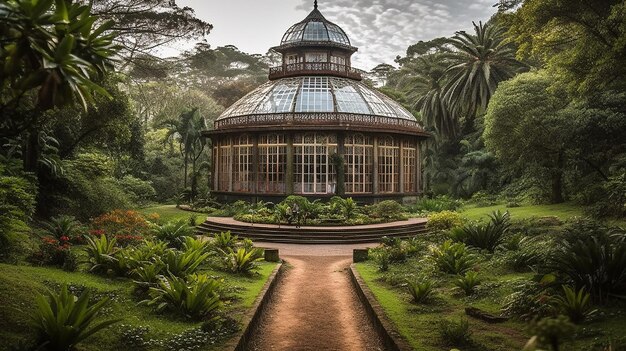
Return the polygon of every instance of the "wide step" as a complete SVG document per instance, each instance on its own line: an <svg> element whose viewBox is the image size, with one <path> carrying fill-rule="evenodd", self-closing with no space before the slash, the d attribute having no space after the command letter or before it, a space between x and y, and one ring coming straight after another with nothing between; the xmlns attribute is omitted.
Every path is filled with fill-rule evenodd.
<svg viewBox="0 0 626 351"><path fill-rule="evenodd" d="M414 220L390 223L379 225L348 227L307 227L297 228L290 226L253 225L222 218L209 218L197 228L198 233L208 235L228 231L237 236L255 241L286 243L327 244L343 244L379 242L382 237L410 238L427 232L425 220Z"/></svg>

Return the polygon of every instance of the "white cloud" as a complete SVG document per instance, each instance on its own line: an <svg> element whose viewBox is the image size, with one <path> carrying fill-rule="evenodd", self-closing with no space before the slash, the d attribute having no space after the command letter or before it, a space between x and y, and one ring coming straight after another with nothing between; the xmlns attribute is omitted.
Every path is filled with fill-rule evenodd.
<svg viewBox="0 0 626 351"><path fill-rule="evenodd" d="M343 0L327 1L321 0L319 6L320 10L326 18L342 27L351 40L353 45L359 47L359 51L353 58L354 65L359 68L370 69L381 62L392 63L396 56L404 55L407 47L421 40L429 40L437 37L453 35L455 31L462 30L469 31L472 27L472 21L487 21L496 10L492 7L496 0L443 0L439 1L431 0ZM296 10L312 10L312 1L302 0Z"/></svg>

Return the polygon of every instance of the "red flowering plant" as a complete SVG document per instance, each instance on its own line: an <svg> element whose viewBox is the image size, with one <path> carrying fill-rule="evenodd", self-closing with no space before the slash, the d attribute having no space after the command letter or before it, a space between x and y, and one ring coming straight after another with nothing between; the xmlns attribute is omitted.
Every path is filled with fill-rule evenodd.
<svg viewBox="0 0 626 351"><path fill-rule="evenodd" d="M40 250L36 253L34 258L41 264L54 265L62 266L70 253L71 246L70 238L66 236L62 236L58 239L50 236L44 236L40 245Z"/></svg>
<svg viewBox="0 0 626 351"><path fill-rule="evenodd" d="M135 245L141 243L144 238L145 233L149 231L149 223L139 212L130 210L114 210L96 218L92 222L92 229L89 234L99 237L104 234L111 238L115 238L120 246Z"/></svg>

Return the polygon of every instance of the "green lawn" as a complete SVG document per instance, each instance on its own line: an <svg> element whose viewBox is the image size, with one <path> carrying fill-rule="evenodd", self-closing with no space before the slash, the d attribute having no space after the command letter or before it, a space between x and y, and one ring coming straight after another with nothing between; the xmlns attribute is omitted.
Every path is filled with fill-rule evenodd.
<svg viewBox="0 0 626 351"><path fill-rule="evenodd" d="M205 214L186 211L179 209L174 205L158 205L140 209L139 212L143 214L148 216L155 213L159 215L159 220L164 222L171 221L177 221L181 220L188 221L190 217L195 217L198 224L202 219L207 216Z"/></svg>
<svg viewBox="0 0 626 351"><path fill-rule="evenodd" d="M498 210L510 212L512 218L517 219L535 217L554 216L564 220L574 216L581 216L583 215L581 207L571 203L562 203L564 204L542 205L534 205L508 208L506 205L498 205L486 207L474 207L468 206L461 211L462 215L470 219L481 219L488 215L492 212Z"/></svg>
<svg viewBox="0 0 626 351"><path fill-rule="evenodd" d="M172 350L178 347L167 345L174 336L197 328L202 324L189 322L177 317L153 312L150 308L136 305L141 298L135 294L133 284L130 280L121 278L110 278L84 273L71 273L55 268L20 266L0 264L0 350L8 350L20 340L30 338L32 334L28 326L28 317L34 307L34 299L37 294L56 287L60 284L67 284L83 286L91 289L98 296L108 296L112 299L105 309L105 318L121 318L122 322L87 339L81 346L80 350L130 350L129 344L123 340L122 332L133 328L148 327L147 338L161 340L165 346L143 348L143 350ZM263 262L260 266L259 274L252 277L232 275L219 271L205 270L202 272L224 280L229 297L224 306L225 313L239 321L253 304L276 264ZM215 345L211 350L220 350L219 345Z"/></svg>

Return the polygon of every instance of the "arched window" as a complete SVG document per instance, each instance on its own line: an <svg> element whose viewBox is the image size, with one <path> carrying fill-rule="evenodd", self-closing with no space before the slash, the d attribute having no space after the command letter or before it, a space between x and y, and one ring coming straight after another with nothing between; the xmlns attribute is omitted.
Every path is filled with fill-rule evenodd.
<svg viewBox="0 0 626 351"><path fill-rule="evenodd" d="M407 193L412 193L417 192L417 145L415 141L405 140L402 143L402 154L403 176L404 187L403 191Z"/></svg>
<svg viewBox="0 0 626 351"><path fill-rule="evenodd" d="M214 161L216 164L214 168L216 170L214 187L218 191L230 191L232 168L232 157L231 138L223 138L218 141L214 147Z"/></svg>
<svg viewBox="0 0 626 351"><path fill-rule="evenodd" d="M379 193L394 193L399 192L399 173L400 169L399 164L399 143L392 137L388 136L379 139L378 152L378 179Z"/></svg>
<svg viewBox="0 0 626 351"><path fill-rule="evenodd" d="M372 138L361 134L350 134L345 137L344 148L345 180L345 192L349 194L372 193L372 176L373 146Z"/></svg>
<svg viewBox="0 0 626 351"><path fill-rule="evenodd" d="M252 167L253 143L252 138L247 135L241 135L233 144L233 155L234 159L233 172L233 192L250 192L252 189L253 174Z"/></svg>
<svg viewBox="0 0 626 351"><path fill-rule="evenodd" d="M285 136L281 134L266 134L259 137L258 151L259 149L258 178L257 188L259 193L285 194L286 162L287 146Z"/></svg>
<svg viewBox="0 0 626 351"><path fill-rule="evenodd" d="M335 135L329 135L313 133L307 134L296 134L294 138L294 192L300 194L331 194L336 192L336 183L335 168L330 159L331 155L337 152L337 140Z"/></svg>

